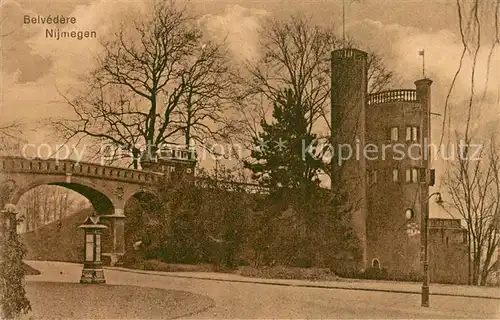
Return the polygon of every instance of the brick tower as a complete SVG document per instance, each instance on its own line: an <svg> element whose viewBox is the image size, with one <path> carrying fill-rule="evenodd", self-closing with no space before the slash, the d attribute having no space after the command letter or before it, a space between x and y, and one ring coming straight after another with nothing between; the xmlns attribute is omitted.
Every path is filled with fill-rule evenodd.
<svg viewBox="0 0 500 320"><path fill-rule="evenodd" d="M364 157L358 153L363 149L365 142L365 105L367 89L367 53L354 49L340 49L332 52L331 63L331 129L331 133L334 156L331 169L332 190L340 190L347 195L349 204L353 207L352 222L361 244L363 258L359 268L364 269L366 264L366 162Z"/></svg>
<svg viewBox="0 0 500 320"><path fill-rule="evenodd" d="M386 268L391 275L401 277L417 275L421 274L421 231L423 222L422 205L428 205L427 199L429 192L428 177L430 156L424 156L429 137L430 95L431 80L423 79L415 82L416 89L399 89L385 91L369 95L367 102L366 142L378 146L379 152L377 158L367 162L367 256L370 265ZM407 217L408 209L412 209L413 215Z"/></svg>

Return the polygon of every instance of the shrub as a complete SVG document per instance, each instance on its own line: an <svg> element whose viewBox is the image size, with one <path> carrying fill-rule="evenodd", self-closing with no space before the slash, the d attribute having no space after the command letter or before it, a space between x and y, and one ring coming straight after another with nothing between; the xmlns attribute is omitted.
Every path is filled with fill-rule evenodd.
<svg viewBox="0 0 500 320"><path fill-rule="evenodd" d="M382 268L368 267L364 272L360 274L359 278L365 279L382 280L388 280L389 278L389 274L386 268Z"/></svg>
<svg viewBox="0 0 500 320"><path fill-rule="evenodd" d="M2 259L0 263L0 294L1 314L3 319L10 319L17 318L19 315L28 313L31 309L30 301L26 297L24 278L26 271L22 260L26 254L26 249L24 245L20 240L16 227L18 220L13 216L10 220L9 226L1 226L4 230L0 255ZM1 222L5 221L3 216Z"/></svg>
<svg viewBox="0 0 500 320"><path fill-rule="evenodd" d="M399 281L404 281L417 282L422 281L422 275L421 273L409 272L410 273L402 274L390 274L389 277L390 280Z"/></svg>
<svg viewBox="0 0 500 320"><path fill-rule="evenodd" d="M295 267L277 266L272 267L263 267L259 268L251 267L241 267L238 269L240 275L248 277L253 277L267 279L285 279L308 280L338 280L337 276L327 268L303 268Z"/></svg>

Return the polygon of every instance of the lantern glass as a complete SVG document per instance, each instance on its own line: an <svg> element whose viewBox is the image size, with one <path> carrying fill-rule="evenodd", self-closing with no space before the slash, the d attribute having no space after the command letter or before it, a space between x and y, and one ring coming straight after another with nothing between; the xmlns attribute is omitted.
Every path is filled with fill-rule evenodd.
<svg viewBox="0 0 500 320"><path fill-rule="evenodd" d="M93 261L93 258L94 238L92 233L88 233L86 234L85 253L85 260L88 261Z"/></svg>
<svg viewBox="0 0 500 320"><path fill-rule="evenodd" d="M101 243L100 234L96 234L96 255L95 260L96 262L100 262L101 260Z"/></svg>

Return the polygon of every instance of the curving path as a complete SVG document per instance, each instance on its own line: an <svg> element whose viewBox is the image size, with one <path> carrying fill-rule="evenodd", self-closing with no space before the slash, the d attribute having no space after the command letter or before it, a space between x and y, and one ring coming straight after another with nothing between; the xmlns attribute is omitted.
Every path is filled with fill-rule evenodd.
<svg viewBox="0 0 500 320"><path fill-rule="evenodd" d="M123 285L184 291L209 297L215 302L214 306L206 310L184 317L197 319L218 318L222 319L291 318L424 318L451 318L456 319L499 318L499 300L493 299L459 297L453 296L431 296L431 308L420 308L420 298L418 294L363 291L283 286L189 278L155 274L148 274L106 269L105 274L108 285ZM28 281L78 282L82 266L76 264L49 262L28 261L27 263L41 271L42 275L26 277Z"/></svg>

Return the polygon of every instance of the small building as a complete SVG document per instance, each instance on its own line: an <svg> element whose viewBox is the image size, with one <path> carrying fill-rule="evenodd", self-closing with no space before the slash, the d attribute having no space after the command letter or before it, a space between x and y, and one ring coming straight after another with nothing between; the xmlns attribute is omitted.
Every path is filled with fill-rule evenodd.
<svg viewBox="0 0 500 320"><path fill-rule="evenodd" d="M468 284L468 254L467 231L461 224L460 219L447 219L431 218L429 221L429 270L431 282L439 283Z"/></svg>
<svg viewBox="0 0 500 320"><path fill-rule="evenodd" d="M145 162L141 162L141 165L145 170L158 172L167 173L171 176L175 176L176 177L180 175L185 176L194 176L194 172L197 160L197 155L194 148L176 144L169 143L160 146L152 161Z"/></svg>

